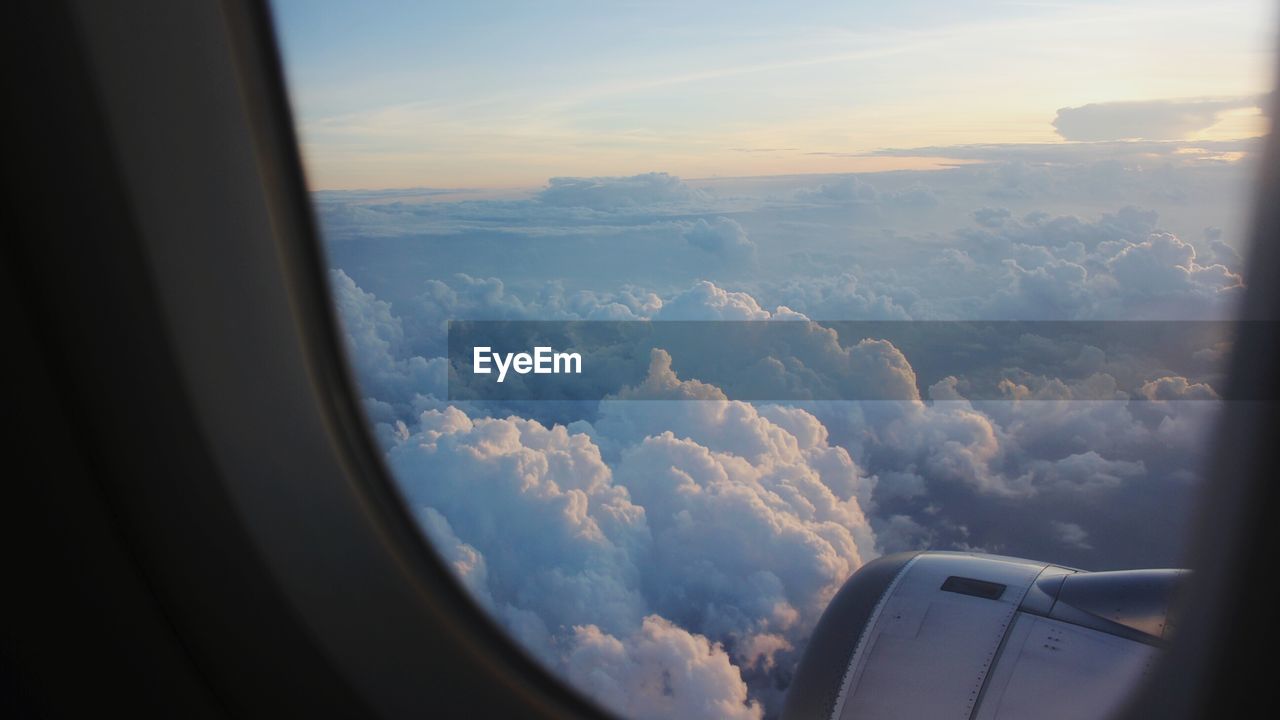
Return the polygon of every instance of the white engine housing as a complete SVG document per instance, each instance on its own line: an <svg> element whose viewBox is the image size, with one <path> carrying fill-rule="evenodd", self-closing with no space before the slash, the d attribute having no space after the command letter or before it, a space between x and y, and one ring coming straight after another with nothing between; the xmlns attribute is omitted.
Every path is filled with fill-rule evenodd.
<svg viewBox="0 0 1280 720"><path fill-rule="evenodd" d="M868 564L847 582L820 621L790 689L784 717L790 720L867 720L953 718L964 720L1100 720L1113 714L1153 664L1170 633L1169 604L1185 570L1147 570L1089 573L1041 562L972 553L928 552L889 556Z"/></svg>

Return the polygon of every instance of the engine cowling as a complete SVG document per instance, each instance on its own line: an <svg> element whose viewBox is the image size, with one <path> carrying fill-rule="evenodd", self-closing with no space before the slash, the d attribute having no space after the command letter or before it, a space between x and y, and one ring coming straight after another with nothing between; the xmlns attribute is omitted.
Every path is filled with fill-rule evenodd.
<svg viewBox="0 0 1280 720"><path fill-rule="evenodd" d="M783 715L786 720L927 720L931 718L1096 720L1112 715L1154 663L1173 632L1170 608L1187 570L1142 570L1087 572L1042 562L979 553L919 552L888 555L865 565L846 582L820 619L789 689Z"/></svg>

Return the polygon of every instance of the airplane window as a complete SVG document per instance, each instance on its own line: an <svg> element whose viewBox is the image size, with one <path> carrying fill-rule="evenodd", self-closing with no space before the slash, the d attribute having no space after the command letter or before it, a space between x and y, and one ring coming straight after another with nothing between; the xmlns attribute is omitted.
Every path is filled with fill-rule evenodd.
<svg viewBox="0 0 1280 720"><path fill-rule="evenodd" d="M531 655L603 707L628 718L930 717L963 712L979 718L1106 717L1174 641L1188 530L1214 421L1230 397L1223 381L1243 279L1251 194L1269 121L1275 6L1264 2L941 3L429 3L274 0L273 10L333 294L371 430L422 530L474 599Z"/></svg>

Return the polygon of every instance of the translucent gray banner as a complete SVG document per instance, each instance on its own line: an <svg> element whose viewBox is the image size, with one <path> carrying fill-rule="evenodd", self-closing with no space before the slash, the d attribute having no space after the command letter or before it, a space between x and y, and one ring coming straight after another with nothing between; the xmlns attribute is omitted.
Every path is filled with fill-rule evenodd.
<svg viewBox="0 0 1280 720"><path fill-rule="evenodd" d="M449 401L734 400L749 401L932 400L1265 400L1224 382L1231 347L1239 332L1272 332L1271 323L1238 323L1205 321L1057 322L977 321L973 322L785 321L451 321L448 329Z"/></svg>

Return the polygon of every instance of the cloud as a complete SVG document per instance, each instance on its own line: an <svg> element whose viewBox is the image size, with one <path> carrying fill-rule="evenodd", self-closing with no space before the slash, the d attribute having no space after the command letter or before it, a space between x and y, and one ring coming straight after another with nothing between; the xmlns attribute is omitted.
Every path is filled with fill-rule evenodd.
<svg viewBox="0 0 1280 720"><path fill-rule="evenodd" d="M1231 110L1260 107L1260 98L1251 96L1226 99L1161 100L1094 103L1082 106L1060 108L1053 122L1054 129L1066 140L1081 141L1106 141L1135 139L1156 140L1173 140L1182 139L1212 127L1223 113Z"/></svg>
<svg viewBox="0 0 1280 720"><path fill-rule="evenodd" d="M741 225L732 219L721 217L715 217L709 222L704 219L698 219L685 230L684 237L689 244L706 252L718 257L727 262L737 262L754 263L756 259L756 246L748 237Z"/></svg>
<svg viewBox="0 0 1280 720"><path fill-rule="evenodd" d="M392 314L390 305L361 289L341 269L330 272L330 286L346 342L348 354L364 393L380 400L404 403L412 402L416 396L444 397L447 378L447 361L442 357L425 358L412 352L400 319Z"/></svg>
<svg viewBox="0 0 1280 720"><path fill-rule="evenodd" d="M981 275L1003 266L1003 276L992 283L993 291L978 313L994 319L1210 319L1231 317L1244 289L1242 278L1222 264L1202 265L1194 245L1171 233L1158 231L1155 215L1127 207L1114 215L1106 214L1092 223L1070 216L1029 215L1016 221L1003 217L999 223L982 223L982 230L962 231L959 245L975 263L970 272Z"/></svg>
<svg viewBox="0 0 1280 720"><path fill-rule="evenodd" d="M771 398L844 397L899 399L919 398L915 374L909 362L892 343L874 338L856 338L843 345L837 331L810 321L803 315L781 305L771 312L763 309L748 293L726 291L710 282L701 282L663 305L654 320L720 320L783 321L789 324L770 333L721 333L713 353L692 337L683 345L668 345L665 350L695 377L712 377L734 397ZM741 363L725 364L724 358L741 358Z"/></svg>
<svg viewBox="0 0 1280 720"><path fill-rule="evenodd" d="M688 203L704 199L704 195L672 175L654 172L628 177L604 177L582 178L564 177L550 178L547 187L537 195L537 199L545 205L561 207L576 207L609 211L644 206Z"/></svg>
<svg viewBox="0 0 1280 720"><path fill-rule="evenodd" d="M1004 222L1010 218L1011 214L1009 210L1005 208L994 208L984 207L973 212L975 222L984 227L991 228L999 228Z"/></svg>
<svg viewBox="0 0 1280 720"><path fill-rule="evenodd" d="M884 153L940 152L981 162L945 170L761 179L681 180L668 176L566 179L563 196L451 201L447 194L413 202L403 193L326 194L320 213L351 210L366 218L346 224L331 248L333 261L364 289L394 306L412 353L428 359L434 351L419 325L434 313L441 328L448 317L614 318L654 317L650 295L669 300L702 280L730 292L749 293L766 312L782 306L813 319L1118 318L1204 318L1229 312L1235 300L1229 277L1200 273L1178 298L1134 292L1107 281L1112 272L1098 246L1110 239L1142 244L1153 233L1169 233L1195 249L1198 265L1239 275L1246 213L1232 210L1253 163L1250 142L1136 141L948 147ZM1071 276L1072 264L1087 270L1084 283Z"/></svg>
<svg viewBox="0 0 1280 720"><path fill-rule="evenodd" d="M1073 523L1054 521L1052 526L1059 539L1064 545L1084 550L1090 550L1092 547L1088 542L1088 533L1079 524Z"/></svg>
<svg viewBox="0 0 1280 720"><path fill-rule="evenodd" d="M1202 265L1197 262L1197 254L1194 246L1169 233L1154 233L1141 242L1127 244L1106 261L1112 276L1129 296L1150 297L1164 297L1192 295L1211 301L1214 296L1222 294L1238 295L1243 288L1243 280L1221 265Z"/></svg>
<svg viewBox="0 0 1280 720"><path fill-rule="evenodd" d="M1091 506L1136 503L1171 467L1195 465L1193 439L1212 419L1212 410L1197 414L1188 398L1208 397L1205 387L1175 376L1152 379L1148 394L1162 401L1139 414L1125 402L1073 402L1069 384L1010 384L1011 401L979 404L965 400L955 377L928 389L932 400L786 407L726 401L720 389L677 374L671 353L655 350L644 382L599 405L597 418L558 428L521 418L472 418L454 407L425 411L413 433L399 435L389 460L424 516L424 526L468 587L533 653L576 679L608 705L630 712L659 712L683 701L677 683L660 699L629 695L663 685L623 683L623 671L661 680L669 670L652 666L658 634L681 650L681 668L721 679L708 694L747 716L777 707L787 674L826 601L849 573L878 552L946 546L1010 552L1064 562L1103 551L1118 562L1130 520L1091 515ZM1105 369L1112 360L1069 346L1030 341L1018 360L1071 361ZM772 318L748 293L733 293L709 284L691 290L709 308ZM865 345L870 368L911 368L899 351L881 340ZM596 660L616 669L591 674L587 666Z"/></svg>
<svg viewBox="0 0 1280 720"><path fill-rule="evenodd" d="M609 399L623 400L728 400L721 388L695 380L680 380L672 369L672 360L669 353L662 349L652 349L649 370L643 382L636 387L625 387Z"/></svg>
<svg viewBox="0 0 1280 720"><path fill-rule="evenodd" d="M617 633L636 627L646 604L636 588L639 570L633 562L648 539L643 509L631 503L627 491L612 483L612 473L588 437L516 417L471 419L453 407L424 412L416 432L389 452L387 461L402 481L406 495L416 507L433 509L449 521L453 535L483 556L487 569L489 592L497 606L508 605L534 612L549 634L576 624L592 623Z"/></svg>
<svg viewBox="0 0 1280 720"><path fill-rule="evenodd" d="M1185 377L1165 376L1144 384L1140 391L1141 395L1149 400L1160 401L1199 400L1220 400L1220 395L1208 384L1190 382Z"/></svg>
<svg viewBox="0 0 1280 720"><path fill-rule="evenodd" d="M480 200L330 195L320 209L341 220L345 240L331 244L335 301L369 416L424 530L473 596L530 651L617 711L639 715L754 716L775 712L813 622L846 575L879 552L921 548L984 549L1096 569L1174 564L1208 434L1220 406L1214 388L1229 344L1205 342L1187 368L1112 352L1103 344L1028 335L1002 349L1007 361L986 378L936 366L883 338L841 338L810 319L1191 319L1229 316L1240 293L1240 226L1226 201L1249 167L1221 157L1253 148L1249 143L1143 141L934 149L978 164L927 173L684 182L667 175L559 180L527 198ZM787 342L749 349L762 362L716 368L681 343L631 357L631 386L600 403L583 403L560 416L533 405L516 413L441 402L445 322L451 319L788 320ZM896 400L754 404L725 400L744 386L799 397L823 377ZM1117 388L1139 388L1131 402Z"/></svg>
<svg viewBox="0 0 1280 720"><path fill-rule="evenodd" d="M1108 138L1095 141L1072 143L986 143L900 148L886 148L852 155L861 156L941 158L989 163L1021 163L1088 164L1118 160L1131 161L1149 161L1154 158L1192 163L1204 156L1215 157L1228 153L1256 152L1260 144L1258 138L1218 140L1166 140L1153 138L1134 140L1119 138Z"/></svg>
<svg viewBox="0 0 1280 720"><path fill-rule="evenodd" d="M865 208L877 216L880 211L888 209L914 209L931 208L938 205L940 201L935 191L928 185L922 182L916 182L900 189L882 191L862 177L851 175L838 178L814 187L800 187L793 195L800 202Z"/></svg>
<svg viewBox="0 0 1280 720"><path fill-rule="evenodd" d="M895 295L902 296L908 303L915 292L900 286L878 286L851 272L763 285L758 293L775 301L779 306L786 307L815 320L909 320L912 316Z"/></svg>
<svg viewBox="0 0 1280 720"><path fill-rule="evenodd" d="M873 205L879 202L880 194L874 186L855 176L850 176L819 185L816 189L804 189L797 191L796 195L798 199L815 202L823 202L858 205Z"/></svg>
<svg viewBox="0 0 1280 720"><path fill-rule="evenodd" d="M656 350L643 381L598 404L593 417L562 426L519 417L472 417L458 407L430 406L415 421L387 423L388 461L437 549L476 599L533 654L614 710L644 716L671 712L750 717L776 712L798 655L831 595L859 565L880 552L933 547L1009 552L1082 566L1139 564L1150 543L1135 542L1133 517L1143 517L1142 536L1171 542L1202 436L1216 413L1210 387L1180 376L1154 375L1143 388L1144 403L1077 401L1072 383L1015 373L1007 401L975 403L963 398L964 378L947 378L928 389L929 401L812 403L795 407L726 401L720 388L678 373L679 355ZM820 327L786 354L812 365L840 360L877 386L916 376L908 360L889 342L871 340L844 348ZM671 306L683 317L792 317L765 310L753 296L705 283L648 306L656 315ZM1077 363L1093 383L1106 381L1105 371L1130 372L1097 348L1026 337L1008 359L1035 368ZM366 353L394 360L407 344L387 306L351 284L344 285ZM562 299L534 306L509 295L500 283L467 280L456 299L438 285L434 293L513 315L566 307ZM1165 260L1186 262L1187 254L1174 246ZM381 392L405 393L404 385L383 384ZM1125 507L1124 513L1098 513L1098 507ZM778 378L795 380L783 362ZM810 325L797 315L797 331Z"/></svg>
<svg viewBox="0 0 1280 720"><path fill-rule="evenodd" d="M424 411L411 434L399 435L387 458L429 536L472 594L537 657L568 674L608 706L638 713L694 712L690 717L758 717L763 707L777 707L784 679L827 601L849 575L876 552L875 537L859 503L870 499L871 487L845 450L830 445L823 425L803 410L717 400L719 390L676 376L665 353L655 352L649 378L619 400L602 403L599 421L566 428L517 417L473 418L454 406Z"/></svg>
<svg viewBox="0 0 1280 720"><path fill-rule="evenodd" d="M929 390L934 402L837 404L809 410L829 429L833 444L848 447L856 463L875 478L871 503L864 503L882 550L970 547L1093 568L1136 567L1176 563L1177 539L1190 506L1192 481L1202 461L1203 443L1221 406L1210 400L1206 388L1179 378L1161 378L1146 392L1171 399L1165 402L1085 401L1071 399L1069 391L1058 399L1013 399L1005 401L968 402L958 393L954 379ZM1076 525L1088 536L1088 542L1063 542L1063 525ZM1157 556L1150 553L1165 542Z"/></svg>
<svg viewBox="0 0 1280 720"><path fill-rule="evenodd" d="M575 627L571 651L567 659L568 676L580 688L623 717L639 720L666 720L670 718L719 718L748 720L762 718L762 706L747 698L747 687L722 647L654 615L646 617L639 632L620 640L591 625Z"/></svg>
<svg viewBox="0 0 1280 720"><path fill-rule="evenodd" d="M1109 485L1105 477L1134 478L1134 474L1094 469L1103 482L1058 480L1084 477L1062 459L1096 449L1106 461L1148 461L1147 477L1169 464L1150 464L1150 452L1164 453L1179 440L1192 444L1212 417L1212 409L1195 410L1195 400L1212 397L1213 389L1202 380L1174 374L1142 357L1114 357L1087 343L1024 336L1018 346L1006 348L1008 367L999 387L1013 403L967 403L962 392L977 378L959 378L933 386L927 395L940 403L913 410L911 403L849 404L843 411L809 416L833 442L848 447L872 478L850 482L823 481L842 498L853 492L865 508L873 486L890 502L872 516L903 515L943 539L930 518L905 511L902 501L911 500L926 509L936 498L939 481L969 488L978 496L1031 497L1057 486L1084 489ZM1190 249L1172 237L1147 237L1150 215L1123 212L1094 223L1046 216L1015 220L965 239L972 257L983 260L1009 253L1022 258L1009 271L1023 275L996 298L1023 313L1037 306L1043 314L1098 313L1109 304L1123 308L1127 298L1195 296L1215 285L1198 281ZM815 376L866 384L866 393L903 384L890 398L918 397L913 364L892 344L873 340L843 347L828 329L808 325L803 316L785 309L769 312L749 293L726 290L706 281L670 297L627 302L642 313L686 319L797 319L798 342L779 347L771 360L718 375L733 386L778 387L790 398L814 378L805 368L820 370ZM714 402L652 403L604 402L586 421L592 437L610 463L642 439L669 431L714 450L751 458L783 447L754 430L752 423L730 422ZM720 388L696 380L716 375L678 345L654 356L644 382L620 394L620 398L720 398ZM466 280L471 307L513 316L565 311L564 299L533 306L509 295L498 282ZM1087 403L1076 399L1114 397L1119 383L1166 404ZM389 442L405 434L394 428L396 412L380 410ZM1224 354L1211 342L1199 353L1212 368ZM1079 269L1053 280L1052 268L1073 266ZM1113 267L1127 280L1127 291L1109 274ZM1027 277L1034 273L1047 285L1034 290ZM589 306L608 306L610 299L596 295ZM404 385L388 385L387 392L403 392ZM1070 255L1075 262L1056 259L1058 252ZM858 406L856 423L846 418ZM1193 447L1175 453L1187 458Z"/></svg>
<svg viewBox="0 0 1280 720"><path fill-rule="evenodd" d="M1204 257L1206 264L1218 264L1224 266L1232 273L1236 275L1243 275L1243 259L1239 251L1229 245L1222 240L1223 232L1220 228L1210 227L1204 229L1204 245L1198 253Z"/></svg>
<svg viewBox="0 0 1280 720"><path fill-rule="evenodd" d="M661 308L654 316L654 320L766 320L772 318L773 314L759 305L755 298L746 293L727 291L708 281L699 281L690 289L663 303Z"/></svg>
<svg viewBox="0 0 1280 720"><path fill-rule="evenodd" d="M511 292L501 279L494 277L474 277L461 272L445 280L428 279L422 283L422 291L408 299L407 328L403 332L407 347L413 352L430 356L443 356L446 352L448 322L452 320L595 320L626 321L650 318L662 308L663 300L655 293L624 287L605 292L583 290L568 292L556 284L545 285L534 297Z"/></svg>

